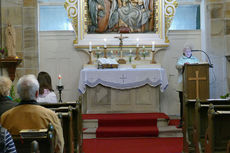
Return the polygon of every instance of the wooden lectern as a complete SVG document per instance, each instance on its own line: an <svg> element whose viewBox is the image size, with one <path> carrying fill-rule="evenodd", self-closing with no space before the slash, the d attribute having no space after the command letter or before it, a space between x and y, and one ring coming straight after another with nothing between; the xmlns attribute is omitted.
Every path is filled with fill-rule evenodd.
<svg viewBox="0 0 230 153"><path fill-rule="evenodd" d="M197 99L197 98L201 100L209 99L209 64L186 64L184 65L183 82L183 89L184 97L187 99Z"/></svg>

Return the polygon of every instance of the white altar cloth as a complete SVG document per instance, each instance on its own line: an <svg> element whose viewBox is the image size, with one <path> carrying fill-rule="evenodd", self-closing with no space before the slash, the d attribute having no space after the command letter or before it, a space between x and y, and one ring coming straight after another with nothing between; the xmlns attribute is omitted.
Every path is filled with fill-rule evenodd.
<svg viewBox="0 0 230 153"><path fill-rule="evenodd" d="M98 85L99 84L109 87L117 89L129 89L144 86L145 84L149 84L151 86L155 87L159 85L160 85L160 89L162 93L168 86L168 81L167 77L166 72L163 68L134 68L136 69L130 68L106 69L88 69L86 68L81 70L79 84L79 91L83 94L85 93L87 84L90 87L94 87Z"/></svg>

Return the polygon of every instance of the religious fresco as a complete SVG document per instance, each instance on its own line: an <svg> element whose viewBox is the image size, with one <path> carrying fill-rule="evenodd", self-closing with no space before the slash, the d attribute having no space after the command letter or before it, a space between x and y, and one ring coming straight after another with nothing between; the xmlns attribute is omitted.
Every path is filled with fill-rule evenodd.
<svg viewBox="0 0 230 153"><path fill-rule="evenodd" d="M88 33L137 33L150 32L154 32L154 20L155 16L154 9L154 1L152 0L87 0L88 2L88 20L89 18L88 27Z"/></svg>

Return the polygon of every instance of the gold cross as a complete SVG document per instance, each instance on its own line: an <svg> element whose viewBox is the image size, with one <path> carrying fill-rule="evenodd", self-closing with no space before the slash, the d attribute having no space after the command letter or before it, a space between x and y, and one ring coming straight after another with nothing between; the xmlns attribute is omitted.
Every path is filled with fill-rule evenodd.
<svg viewBox="0 0 230 153"><path fill-rule="evenodd" d="M123 39L124 39L129 37L123 37L121 33L119 37L115 37L113 38L118 38L120 40L120 44L119 44L122 49L123 43Z"/></svg>
<svg viewBox="0 0 230 153"><path fill-rule="evenodd" d="M194 78L188 78L189 81L196 81L196 98L199 98L199 81L202 80L206 80L206 77L198 77L199 75L199 71L195 71L196 75L196 77Z"/></svg>

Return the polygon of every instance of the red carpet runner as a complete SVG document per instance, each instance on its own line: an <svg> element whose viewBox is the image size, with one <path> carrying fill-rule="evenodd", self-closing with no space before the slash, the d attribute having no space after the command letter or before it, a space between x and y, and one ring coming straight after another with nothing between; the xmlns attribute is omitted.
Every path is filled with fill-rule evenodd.
<svg viewBox="0 0 230 153"><path fill-rule="evenodd" d="M166 114L162 113L133 113L131 114L87 114L83 115L83 119L98 119L98 127L96 132L96 136L97 138L116 137L151 137L158 136L157 119L161 118L165 119L169 119L169 118Z"/></svg>
<svg viewBox="0 0 230 153"><path fill-rule="evenodd" d="M183 142L183 138L119 138L105 139L99 138L101 139L84 139L83 142L83 152L86 153L180 153L182 152Z"/></svg>

